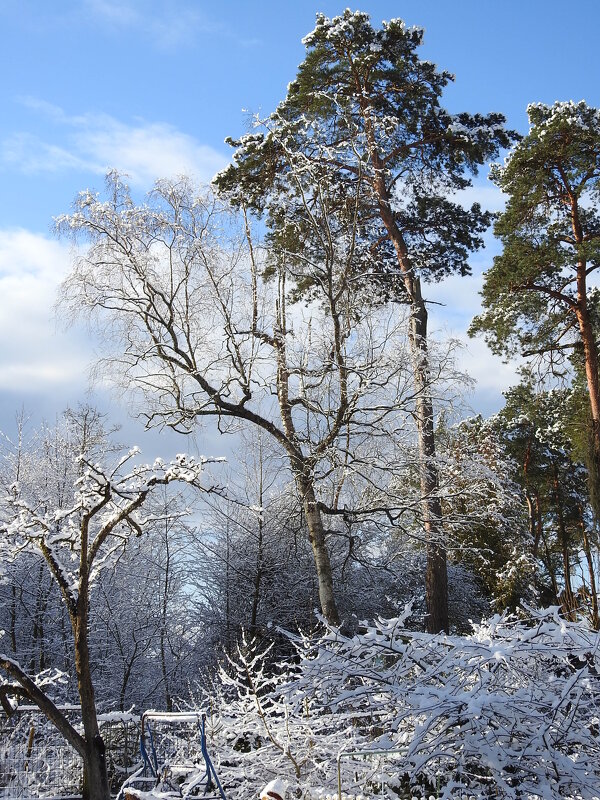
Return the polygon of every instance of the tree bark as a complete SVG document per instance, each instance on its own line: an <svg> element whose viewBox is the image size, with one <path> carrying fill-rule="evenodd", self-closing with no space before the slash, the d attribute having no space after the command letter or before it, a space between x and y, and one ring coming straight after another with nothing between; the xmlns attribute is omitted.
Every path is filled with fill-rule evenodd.
<svg viewBox="0 0 600 800"><path fill-rule="evenodd" d="M83 800L110 800L110 789L107 774L104 743L100 734L97 718L93 683L91 673L89 647L89 590L88 531L89 519L83 519L81 526L81 547L78 591L76 603L70 614L74 638L75 668L81 707L82 723L85 741L83 787Z"/></svg>
<svg viewBox="0 0 600 800"><path fill-rule="evenodd" d="M329 623L336 626L340 624L340 619L334 596L331 565L326 540L322 517L315 494L314 487L310 478L302 473L296 477L301 496L309 534L309 539L313 552L317 574L320 604L324 616Z"/></svg>
<svg viewBox="0 0 600 800"><path fill-rule="evenodd" d="M169 591L169 587L171 578L170 571L170 547L169 538L168 521L165 521L165 536L164 540L165 556L164 584L161 611L160 644L160 657L166 709L170 713L173 709L173 703L170 690L170 682L167 668L166 651L167 629L167 618Z"/></svg>
<svg viewBox="0 0 600 800"><path fill-rule="evenodd" d="M264 524L264 506L263 455L262 439L259 442L259 475L258 498L258 505L261 510L258 520L258 536L256 562L250 624L250 629L254 635L257 631L257 622L262 580L263 568L263 546Z"/></svg>
<svg viewBox="0 0 600 800"><path fill-rule="evenodd" d="M553 480L554 498L558 521L560 541L563 564L564 582L563 603L562 603L565 615L569 619L575 620L575 613L576 605L571 580L571 572L570 557L568 545L568 534L566 528L564 517L562 500L560 496L559 479L558 471L556 465L553 465Z"/></svg>
<svg viewBox="0 0 600 800"><path fill-rule="evenodd" d="M541 503L539 494L536 490L534 497L535 498L534 511L535 512L532 516L531 523L534 532L532 554L534 559L538 558L540 540L542 535L543 525L541 510ZM528 496L528 498L528 504L530 501Z"/></svg>
<svg viewBox="0 0 600 800"><path fill-rule="evenodd" d="M84 765L83 800L110 800L110 791L106 767L105 748L98 726L93 686L90 668L87 623L87 598L83 599L80 592L78 607L80 615L74 627L75 641L75 662L85 743L85 750L83 755Z"/></svg>
<svg viewBox="0 0 600 800"><path fill-rule="evenodd" d="M556 571L552 562L552 555L550 551L546 537L542 529L541 535L546 557L546 563L545 561L546 568L551 580L552 588L554 595L554 599L557 604L560 604L560 593L556 576Z"/></svg>
<svg viewBox="0 0 600 800"><path fill-rule="evenodd" d="M328 623L336 626L341 623L333 591L333 576L322 518L316 497L311 467L307 462L299 445L293 418L289 394L289 372L286 351L286 333L287 335L285 273L281 272L279 278L279 286L277 306L277 319L278 329L275 336L277 352L277 394L282 422L287 441L286 447L291 467L299 492L305 516L316 569L321 610Z"/></svg>
<svg viewBox="0 0 600 800"><path fill-rule="evenodd" d="M431 633L449 632L447 568L446 551L442 528L442 510L438 490L438 473L436 463L433 405L430 392L427 344L427 311L422 297L419 278L413 278L412 283L413 298L410 325L410 338L414 364L414 378L417 391L416 404L420 460L420 479L423 521L427 544L426 588L427 630Z"/></svg>
<svg viewBox="0 0 600 800"><path fill-rule="evenodd" d="M598 370L598 349L587 302L587 285L588 263L585 257L579 257L577 264L576 284L577 288L577 300L575 311L583 347L586 378L590 406L592 447L588 467L591 504L597 519L600 519L600 384ZM585 239L578 198L571 187L566 175L563 171L561 174L571 208L571 222L574 238L579 248L583 247Z"/></svg>
<svg viewBox="0 0 600 800"><path fill-rule="evenodd" d="M427 543L426 596L427 615L426 622L427 631L431 633L449 632L448 605L447 560L442 521L442 510L438 490L438 472L436 462L433 402L431 397L427 337L428 316L419 278L414 274L407 247L395 221L391 208L389 195L382 176L375 179L375 190L378 201L380 215L395 249L405 289L411 304L409 327L409 338L413 362L413 370L416 393L416 409L420 466L420 478L423 526ZM383 165L377 162L375 166L381 176L383 172Z"/></svg>
<svg viewBox="0 0 600 800"><path fill-rule="evenodd" d="M590 479L590 494L593 508L597 518L600 518L600 386L598 370L598 350L592 324L589 315L584 286L579 292L577 317L583 348L586 379L589 399L591 432L590 430L591 450L588 468Z"/></svg>
<svg viewBox="0 0 600 800"><path fill-rule="evenodd" d="M86 743L86 753L84 759L83 794L83 800L110 800L111 796L106 767L105 746L101 736L99 734L90 741Z"/></svg>
<svg viewBox="0 0 600 800"><path fill-rule="evenodd" d="M590 592L592 608L591 613L592 626L596 630L600 630L600 618L598 604L598 599L594 567L591 549L589 539L586 528L584 519L583 508L580 508L580 523L582 535L582 541L588 569L590 584Z"/></svg>
<svg viewBox="0 0 600 800"><path fill-rule="evenodd" d="M17 610L17 589L14 583L11 586L10 620L10 634L11 646L13 654L17 654L17 636L16 632Z"/></svg>

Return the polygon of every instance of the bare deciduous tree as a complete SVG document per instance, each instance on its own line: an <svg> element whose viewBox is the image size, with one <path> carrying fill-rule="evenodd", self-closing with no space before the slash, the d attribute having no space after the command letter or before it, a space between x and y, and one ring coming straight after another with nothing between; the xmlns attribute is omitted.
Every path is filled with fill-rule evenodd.
<svg viewBox="0 0 600 800"><path fill-rule="evenodd" d="M341 513L339 489L324 495L322 486L343 485L348 476L367 469L366 462L353 456L371 436L394 438L405 427L414 399L401 309L371 309L353 282L355 275L353 221L325 191L305 196L306 209L321 237L290 270L284 248L266 255L252 239L247 221L206 195L198 195L187 180L158 182L144 205L136 205L117 174L108 177L108 201L86 191L79 196L73 213L58 220L59 229L87 241L64 288L64 306L74 314L89 313L115 345L102 364L141 399L148 425L165 425L188 433L203 417L214 416L221 432L243 423L257 426L270 435L285 452L302 504L316 567L322 611L329 622L339 623L323 513ZM294 293L308 276L312 289L309 304L293 303ZM388 464L373 462L368 469L388 470ZM265 282L260 275L268 267L271 278Z"/></svg>

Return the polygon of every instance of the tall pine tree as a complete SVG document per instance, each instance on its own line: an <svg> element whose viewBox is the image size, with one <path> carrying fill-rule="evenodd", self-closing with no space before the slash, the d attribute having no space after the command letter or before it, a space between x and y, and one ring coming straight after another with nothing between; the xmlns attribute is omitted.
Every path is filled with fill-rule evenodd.
<svg viewBox="0 0 600 800"><path fill-rule="evenodd" d="M588 473L593 476L592 497L600 498L600 385L598 373L598 348L594 330L597 296L590 285L590 276L600 265L600 216L596 207L600 196L600 111L581 101L529 105L530 132L514 149L504 167L496 166L492 173L493 180L508 197L506 208L497 221L494 230L502 241L503 251L486 274L482 295L484 311L471 325L471 334L483 333L494 353L546 357L553 367L575 348L581 351L589 401L591 454Z"/></svg>
<svg viewBox="0 0 600 800"><path fill-rule="evenodd" d="M417 51L423 40L422 28L408 28L399 18L374 29L367 14L348 10L332 20L319 13L315 30L303 40L308 53L277 112L260 124L257 132L229 142L237 148L233 164L216 178L217 187L235 201L266 215L274 260L300 271L305 253L328 247L328 237L345 235L343 230L325 228L315 237L313 220L309 220L311 201L325 193L336 206L338 219L345 212L353 236L353 258L349 266L356 289L367 288L372 303L393 300L408 304L418 429L423 522L428 550L426 586L429 631L448 629L446 557L436 461L434 417L428 349L428 314L420 280L438 280L451 273L468 274L467 254L481 245L481 236L490 218L476 203L468 210L447 198L470 184L467 175L514 138L504 130L502 115L449 114L440 104L443 89L453 77L418 57ZM310 296L310 280L302 288Z"/></svg>

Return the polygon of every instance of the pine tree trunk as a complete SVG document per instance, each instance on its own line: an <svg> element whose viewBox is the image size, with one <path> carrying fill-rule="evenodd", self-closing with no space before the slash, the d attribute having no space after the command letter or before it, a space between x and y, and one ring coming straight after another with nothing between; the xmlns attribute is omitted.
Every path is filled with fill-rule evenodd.
<svg viewBox="0 0 600 800"><path fill-rule="evenodd" d="M538 519L537 508L528 490L525 493L528 512L528 527L532 549L533 558L536 559L538 554L541 531L537 523Z"/></svg>
<svg viewBox="0 0 600 800"><path fill-rule="evenodd" d="M580 508L580 523L582 535L582 541L588 569L590 584L590 591L592 608L591 612L592 625L595 630L600 630L600 618L598 604L598 598L593 561L589 539L587 535L583 513L583 508Z"/></svg>
<svg viewBox="0 0 600 800"><path fill-rule="evenodd" d="M537 531L534 552L534 557L537 558L539 549L539 540L543 535L543 524L542 509L540 497L538 492L536 490L535 499L536 516L537 526Z"/></svg>
<svg viewBox="0 0 600 800"><path fill-rule="evenodd" d="M590 457L588 461L588 469L590 488L590 498L596 517L600 520L600 387L598 371L598 351L593 329L586 306L577 315L583 348L586 378L590 408L590 443Z"/></svg>
<svg viewBox="0 0 600 800"><path fill-rule="evenodd" d="M554 593L554 601L558 604L560 604L560 593L556 576L556 572L552 562L552 558L546 537L542 529L541 535L544 546L544 550L546 557L546 561L545 563L548 574L551 580L553 595Z"/></svg>
<svg viewBox="0 0 600 800"><path fill-rule="evenodd" d="M592 447L588 467L591 504L597 519L600 519L600 382L598 370L598 352L595 335L587 301L587 285L588 265L585 257L580 257L577 264L577 303L575 311L583 347L586 378L590 405ZM572 190L564 178L571 207L571 218L573 235L579 249L585 242L578 197Z"/></svg>
<svg viewBox="0 0 600 800"><path fill-rule="evenodd" d="M392 211L389 193L384 180L384 164L374 155L373 165L378 175L373 182L378 204L379 213L395 250L405 289L411 305L409 332L416 396L416 407L420 464L420 477L423 523L427 544L426 589L427 631L431 633L449 632L448 603L447 562L445 540L443 529L441 503L438 493L438 472L436 462L433 403L431 398L427 336L427 312L421 289L420 281L414 272L407 248Z"/></svg>
<svg viewBox="0 0 600 800"><path fill-rule="evenodd" d="M564 520L563 507L562 501L560 496L559 477L556 465L553 465L553 472L554 476L553 480L554 498L557 515L563 564L564 581L563 606L566 618L573 620L575 619L575 611L576 605L572 588L570 557L568 545L568 536Z"/></svg>
<svg viewBox="0 0 600 800"><path fill-rule="evenodd" d="M525 488L525 494L528 511L528 525L530 537L532 544L532 549L533 559L537 558L541 533L541 518L539 514L539 495L535 491L535 505L529 489L528 472L531 455L531 439L528 442L523 465L523 472ZM536 524L539 519L540 525Z"/></svg>
<svg viewBox="0 0 600 800"><path fill-rule="evenodd" d="M447 563L442 527L442 510L438 490L438 474L435 459L434 414L430 391L427 344L427 313L421 293L419 278L414 278L413 282L413 299L410 324L410 336L414 367L414 377L417 394L416 403L420 460L420 476L423 522L427 543L426 594L427 617L426 622L428 632L435 633L449 630L448 607Z"/></svg>

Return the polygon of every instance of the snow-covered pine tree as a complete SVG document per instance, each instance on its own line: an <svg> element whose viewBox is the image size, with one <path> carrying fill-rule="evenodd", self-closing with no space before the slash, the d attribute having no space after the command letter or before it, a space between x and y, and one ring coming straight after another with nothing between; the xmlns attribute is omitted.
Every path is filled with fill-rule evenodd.
<svg viewBox="0 0 600 800"><path fill-rule="evenodd" d="M501 114L449 114L440 104L442 92L453 76L417 56L424 30L408 27L398 18L374 29L367 14L348 10L333 20L319 13L315 29L303 39L308 53L278 110L255 133L230 142L236 149L233 165L218 176L215 183L222 192L260 213L266 211L275 258L298 273L306 252L328 248L332 231L322 225L316 230L311 208L324 194L346 220L353 253L348 267L353 287L369 286L370 302L391 299L408 304L421 466L420 473L424 528L428 539L427 596L429 631L448 629L446 556L435 454L434 415L429 364L426 302L420 280L437 280L451 273L468 274L467 254L481 245L481 235L491 219L476 203L468 211L448 197L470 184L468 175L513 138L504 128ZM309 297L314 285L308 274L297 288Z"/></svg>
<svg viewBox="0 0 600 800"><path fill-rule="evenodd" d="M483 290L483 313L473 320L471 334L482 333L495 353L546 357L552 368L577 345L582 351L589 400L590 418L592 496L600 499L600 385L598 371L598 349L594 327L594 303L590 303L591 275L600 267L600 216L597 205L600 194L600 110L581 102L557 102L551 106L535 102L528 107L530 132L513 150L505 166L495 165L492 174L493 181L508 197L506 208L495 224L495 233L502 241L503 251L486 274Z"/></svg>

